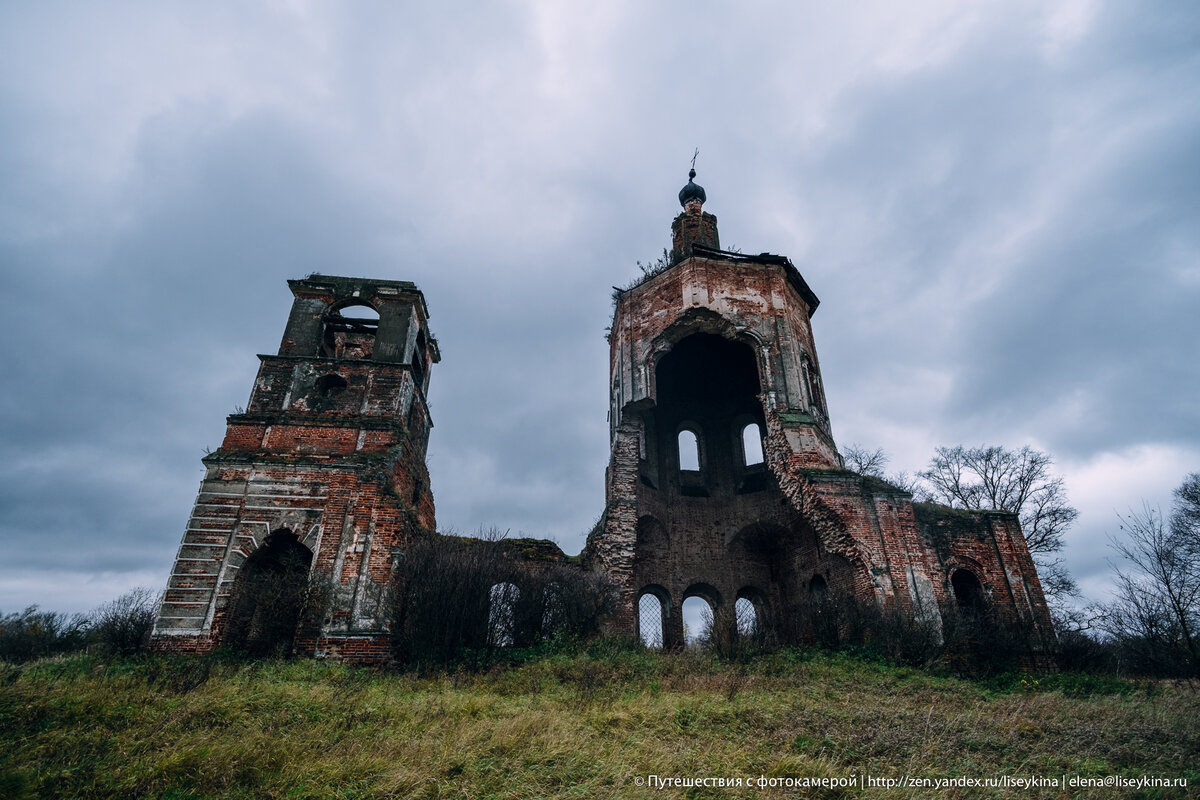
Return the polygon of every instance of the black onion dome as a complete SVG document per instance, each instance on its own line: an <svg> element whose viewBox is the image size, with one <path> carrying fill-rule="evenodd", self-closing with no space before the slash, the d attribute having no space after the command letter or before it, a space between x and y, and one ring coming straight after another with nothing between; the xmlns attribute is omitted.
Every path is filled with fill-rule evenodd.
<svg viewBox="0 0 1200 800"><path fill-rule="evenodd" d="M704 189L692 180L696 175L696 171L692 168L689 172L689 180L686 186L679 192L679 200L682 206L686 206L689 201L696 200L703 204L706 200L706 194Z"/></svg>

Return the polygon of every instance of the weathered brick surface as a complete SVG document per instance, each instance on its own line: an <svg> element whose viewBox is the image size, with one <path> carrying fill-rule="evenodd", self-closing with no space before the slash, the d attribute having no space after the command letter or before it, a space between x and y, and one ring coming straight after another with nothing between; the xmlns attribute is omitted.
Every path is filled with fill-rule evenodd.
<svg viewBox="0 0 1200 800"><path fill-rule="evenodd" d="M396 559L413 538L435 528L435 513L425 458L430 423L424 397L428 376L414 380L414 363L429 364L439 360L436 342L426 331L427 310L417 288L409 283L316 276L289 284L297 297L278 356L260 356L261 365L246 412L230 416L222 448L203 459L207 470L170 576L152 641L157 650L176 652L203 652L221 644L232 603L240 588L239 573L274 531L290 530L312 554L311 575L324 587L330 601L318 633L298 636L296 651L365 663L386 660L389 644L386 598ZM379 311L378 329L345 333L336 315L343 304L365 302Z"/></svg>
<svg viewBox="0 0 1200 800"><path fill-rule="evenodd" d="M666 601L664 632L667 645L681 641L681 602L694 594L725 605L742 596L759 598L776 621L797 611L817 578L834 594L885 604L928 619L956 606L951 577L958 568L971 571L1000 615L1031 626L1037 644L1051 637L1044 597L1016 519L1012 515L954 512L929 505L915 510L910 495L884 482L845 471L832 435L810 319L819 301L787 258L718 252L716 220L693 201L673 224L673 261L671 267L618 295L610 336L612 448L606 483L606 515L585 548L585 564L608 573L621 588L621 605L611 628L630 634L637 632L637 599L648 590ZM765 465L747 468L737 432L748 421L762 426ZM676 436L681 429L699 433L701 470L681 471ZM748 370L754 377L745 390L733 388Z"/></svg>
<svg viewBox="0 0 1200 800"><path fill-rule="evenodd" d="M910 495L881 481L845 471L834 441L811 323L819 301L790 260L772 255L747 256L720 251L715 219L693 198L673 225L672 265L618 296L610 335L611 443L604 514L583 550L583 568L604 573L618 586L621 597L609 629L635 637L639 596L648 591L664 600L664 643L682 642L682 601L693 594L722 607L749 598L767 621L785 626L816 590L886 605L924 619L937 619L956 604L952 575L966 569L1000 616L1027 626L1036 645L1051 642L1051 626L1040 584L1015 516L913 505ZM202 652L222 644L248 563L272 533L286 529L312 553L311 570L330 597L318 630L301 630L294 643L297 652L366 663L386 661L389 651L387 587L411 539L435 529L434 507L425 460L431 422L425 398L431 365L440 359L422 295L411 283L316 276L288 283L296 297L277 356L263 356L247 410L231 416L221 449L205 458L206 473L169 579L153 640L162 651ZM679 432L697 436L699 469L682 468ZM748 460L743 433L761 434L763 463ZM371 322L361 303L379 313Z"/></svg>

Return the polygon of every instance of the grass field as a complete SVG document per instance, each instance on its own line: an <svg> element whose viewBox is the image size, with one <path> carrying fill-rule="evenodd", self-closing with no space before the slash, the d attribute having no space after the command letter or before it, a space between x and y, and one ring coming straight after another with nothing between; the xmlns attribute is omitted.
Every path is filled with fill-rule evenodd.
<svg viewBox="0 0 1200 800"><path fill-rule="evenodd" d="M1071 675L1003 676L984 682L937 676L843 655L786 650L740 663L721 663L702 653L659 654L602 641L583 648L480 671L420 675L380 672L308 661L249 662L226 658L143 658L116 660L83 656L16 667L0 665L0 797L450 798L605 797L1046 797L1200 797L1200 696L1192 687ZM1188 788L959 787L863 786L864 775L880 778L1105 778L1112 776L1187 779ZM651 774L660 778L749 780L750 786L646 786ZM759 786L764 783L817 778L858 780L848 787Z"/></svg>

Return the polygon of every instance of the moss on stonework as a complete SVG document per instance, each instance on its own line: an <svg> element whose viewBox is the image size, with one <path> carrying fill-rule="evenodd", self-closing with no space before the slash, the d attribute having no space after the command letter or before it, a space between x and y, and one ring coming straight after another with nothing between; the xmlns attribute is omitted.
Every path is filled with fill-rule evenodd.
<svg viewBox="0 0 1200 800"><path fill-rule="evenodd" d="M557 544L549 540L529 538L503 539L498 544L512 555L528 561L547 562L560 562L566 560L566 556Z"/></svg>
<svg viewBox="0 0 1200 800"><path fill-rule="evenodd" d="M453 539L469 547L489 547L496 548L515 558L527 561L544 563L569 561L570 560L556 543L549 540L526 537L516 538L507 538L495 540L449 534L434 534L447 539Z"/></svg>
<svg viewBox="0 0 1200 800"><path fill-rule="evenodd" d="M911 497L911 493L890 483L884 479L843 469L806 468L799 470L804 478L811 482L828 482L843 481L860 483L865 494L875 494L898 495L906 498Z"/></svg>
<svg viewBox="0 0 1200 800"><path fill-rule="evenodd" d="M983 536L989 529L986 517L995 515L1012 516L1009 512L986 511L959 509L932 502L913 503L915 515L920 533L934 548L942 560L948 559L952 552L951 543L952 539L976 538Z"/></svg>

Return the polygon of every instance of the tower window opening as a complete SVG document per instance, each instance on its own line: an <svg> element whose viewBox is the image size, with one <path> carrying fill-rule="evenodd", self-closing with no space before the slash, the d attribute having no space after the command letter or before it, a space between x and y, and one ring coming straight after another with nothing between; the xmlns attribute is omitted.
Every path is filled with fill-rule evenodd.
<svg viewBox="0 0 1200 800"><path fill-rule="evenodd" d="M414 383L419 391L424 392L425 378L427 371L426 357L427 343L425 332L422 328L418 333L415 344L411 363L412 367Z"/></svg>
<svg viewBox="0 0 1200 800"><path fill-rule="evenodd" d="M742 441L744 461L744 466L748 467L763 464L764 458L761 428L757 423L749 423L742 430Z"/></svg>
<svg viewBox="0 0 1200 800"><path fill-rule="evenodd" d="M373 308L363 303L345 305L325 315L323 319L325 326L322 348L322 355L326 357L363 360L371 357L379 324L379 313Z"/></svg>
<svg viewBox="0 0 1200 800"><path fill-rule="evenodd" d="M679 432L678 439L679 467L681 471L700 471L700 460L699 441L695 432L686 429Z"/></svg>

